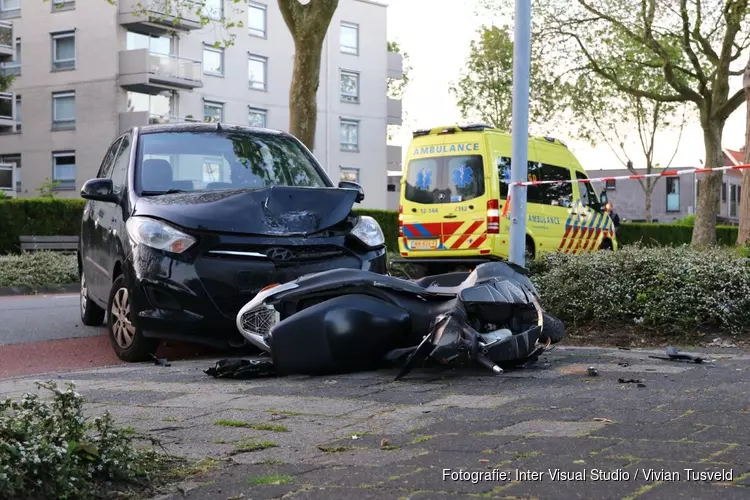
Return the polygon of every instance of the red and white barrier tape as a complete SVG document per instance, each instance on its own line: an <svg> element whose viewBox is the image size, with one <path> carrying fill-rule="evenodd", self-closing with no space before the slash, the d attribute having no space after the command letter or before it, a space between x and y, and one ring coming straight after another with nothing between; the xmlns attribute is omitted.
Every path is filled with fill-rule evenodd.
<svg viewBox="0 0 750 500"><path fill-rule="evenodd" d="M660 173L628 175L583 179L536 181L519 181L507 183L510 188L517 186L531 186L547 184L580 183L593 183L604 182L614 180L634 180L652 177L674 177L682 175L705 173L717 171L739 170L750 169L750 164L745 165L727 166L710 169L708 168L699 168L665 171ZM511 194L509 193L502 213L502 217L506 217L509 212Z"/></svg>
<svg viewBox="0 0 750 500"><path fill-rule="evenodd" d="M576 183L591 183L604 182L614 180L622 180L641 179L649 177L672 177L697 173L705 173L717 171L721 171L750 169L750 164L744 165L719 167L711 169L709 168L698 168L666 171L659 173L604 177L584 179L566 180L530 181L519 181L507 183L511 186L519 185L528 186L547 184Z"/></svg>

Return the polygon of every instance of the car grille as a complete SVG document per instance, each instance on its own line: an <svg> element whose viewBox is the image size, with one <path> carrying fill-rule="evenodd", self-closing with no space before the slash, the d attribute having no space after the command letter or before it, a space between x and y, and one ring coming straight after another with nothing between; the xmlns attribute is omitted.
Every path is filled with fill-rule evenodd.
<svg viewBox="0 0 750 500"><path fill-rule="evenodd" d="M212 257L243 258L257 259L258 258L266 258L277 264L290 264L290 265L308 262L322 261L340 257L348 254L343 248L331 245L303 246L268 246L222 246L214 248L207 253Z"/></svg>

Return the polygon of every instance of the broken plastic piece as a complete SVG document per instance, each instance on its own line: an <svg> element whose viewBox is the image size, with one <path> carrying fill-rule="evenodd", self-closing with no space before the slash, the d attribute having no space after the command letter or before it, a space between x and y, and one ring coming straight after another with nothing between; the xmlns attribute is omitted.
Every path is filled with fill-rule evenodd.
<svg viewBox="0 0 750 500"><path fill-rule="evenodd" d="M679 353L675 347L669 346L666 349L666 357L656 356L649 356L649 358L656 359L666 360L671 361L687 361L692 362L698 364L702 364L708 362L704 358L697 356Z"/></svg>
<svg viewBox="0 0 750 500"><path fill-rule="evenodd" d="M598 376L598 370L594 367L589 367L587 371L588 375L593 377Z"/></svg>
<svg viewBox="0 0 750 500"><path fill-rule="evenodd" d="M167 358L158 358L153 354L151 354L152 359L154 360L154 364L167 367L171 366L171 363L169 363Z"/></svg>
<svg viewBox="0 0 750 500"><path fill-rule="evenodd" d="M642 381L638 379L631 379L619 378L618 381L620 383L627 384L631 383L638 384L642 384Z"/></svg>
<svg viewBox="0 0 750 500"><path fill-rule="evenodd" d="M265 358L260 358L256 359L226 359L218 361L213 368L212 366L203 372L209 375L218 378L249 379L267 376L275 376L276 372L271 359Z"/></svg>

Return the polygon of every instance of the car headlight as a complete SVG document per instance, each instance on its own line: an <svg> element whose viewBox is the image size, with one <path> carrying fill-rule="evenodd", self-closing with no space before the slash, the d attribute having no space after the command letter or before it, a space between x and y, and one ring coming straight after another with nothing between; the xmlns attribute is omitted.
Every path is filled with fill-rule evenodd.
<svg viewBox="0 0 750 500"><path fill-rule="evenodd" d="M126 225L127 232L132 240L136 243L145 245L156 249L179 254L184 252L196 242L195 238L180 231L170 225L155 219L144 217L133 216L127 220Z"/></svg>
<svg viewBox="0 0 750 500"><path fill-rule="evenodd" d="M369 216L360 216L359 221L353 229L351 234L367 246L371 248L382 246L385 242L382 230L376 220Z"/></svg>

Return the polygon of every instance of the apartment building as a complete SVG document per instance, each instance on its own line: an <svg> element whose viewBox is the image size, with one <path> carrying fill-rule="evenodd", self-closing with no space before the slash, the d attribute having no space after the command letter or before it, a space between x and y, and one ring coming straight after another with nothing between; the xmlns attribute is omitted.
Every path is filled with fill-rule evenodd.
<svg viewBox="0 0 750 500"><path fill-rule="evenodd" d="M144 124L196 120L210 120L288 130L289 118L288 102L295 47L275 0L204 0L213 17L243 22L244 28L227 29L217 22L202 27L193 9L165 12L166 0L119 0L116 7L102 0L0 0L0 65L4 73L16 75L13 85L0 98L0 186L11 196L30 197L48 180L54 181L61 197L76 197L82 184L96 173L108 145L121 131ZM360 181L366 192L364 207L385 208L388 160L401 154L387 145L387 125L401 125L401 102L387 97L387 78L403 78L401 55L387 52L386 5L370 0L340 0L323 48L318 104L318 121L314 153L333 179ZM232 46L221 46L231 33L236 35Z"/></svg>

